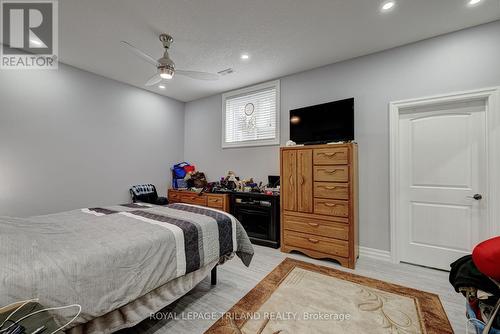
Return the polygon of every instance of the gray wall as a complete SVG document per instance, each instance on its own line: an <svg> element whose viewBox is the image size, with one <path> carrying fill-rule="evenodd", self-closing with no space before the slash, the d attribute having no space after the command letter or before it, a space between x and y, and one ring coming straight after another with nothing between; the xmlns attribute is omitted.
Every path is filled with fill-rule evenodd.
<svg viewBox="0 0 500 334"><path fill-rule="evenodd" d="M184 103L180 102L61 64L59 71L0 71L0 215L24 216L48 213L90 206L114 204L129 201L128 187L133 184L149 182L156 184L164 195L170 179L169 166L183 157Z"/></svg>
<svg viewBox="0 0 500 334"><path fill-rule="evenodd" d="M500 85L500 21L375 54L292 75L281 79L281 141L282 145L289 139L288 110L349 97L355 97L356 140L359 144L360 176L360 245L385 250L390 249L389 214L389 140L388 105L390 101L485 87ZM279 147L267 147L232 149L221 149L221 95L187 103L185 118L185 158L207 172L209 178L216 179L230 169L245 177L253 176L263 180L266 175L279 173Z"/></svg>

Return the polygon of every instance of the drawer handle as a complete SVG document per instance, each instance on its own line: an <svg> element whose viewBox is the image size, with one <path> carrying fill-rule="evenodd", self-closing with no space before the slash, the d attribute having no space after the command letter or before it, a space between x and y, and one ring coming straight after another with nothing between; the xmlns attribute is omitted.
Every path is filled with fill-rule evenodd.
<svg viewBox="0 0 500 334"><path fill-rule="evenodd" d="M318 154L323 155L328 157L332 157L341 152L337 152L329 153L321 152Z"/></svg>
<svg viewBox="0 0 500 334"><path fill-rule="evenodd" d="M329 190L334 190L338 188L335 186L322 186L323 188Z"/></svg>
<svg viewBox="0 0 500 334"><path fill-rule="evenodd" d="M320 225L316 223L307 223L311 226L313 227L317 227Z"/></svg>
<svg viewBox="0 0 500 334"><path fill-rule="evenodd" d="M330 170L322 169L325 173L329 174L333 174L337 172L337 171L341 171L338 169Z"/></svg>
<svg viewBox="0 0 500 334"><path fill-rule="evenodd" d="M309 238L308 237L308 241L310 241L312 243L318 243L319 241L320 240Z"/></svg>
<svg viewBox="0 0 500 334"><path fill-rule="evenodd" d="M337 206L337 204L324 202L323 204L328 207L333 207Z"/></svg>

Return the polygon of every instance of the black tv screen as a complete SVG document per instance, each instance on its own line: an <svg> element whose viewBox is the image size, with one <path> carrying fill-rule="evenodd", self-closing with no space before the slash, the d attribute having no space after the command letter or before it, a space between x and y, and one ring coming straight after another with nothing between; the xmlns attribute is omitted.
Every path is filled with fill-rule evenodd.
<svg viewBox="0 0 500 334"><path fill-rule="evenodd" d="M347 99L298 109L290 110L290 139L298 144L311 144L354 140L354 98Z"/></svg>

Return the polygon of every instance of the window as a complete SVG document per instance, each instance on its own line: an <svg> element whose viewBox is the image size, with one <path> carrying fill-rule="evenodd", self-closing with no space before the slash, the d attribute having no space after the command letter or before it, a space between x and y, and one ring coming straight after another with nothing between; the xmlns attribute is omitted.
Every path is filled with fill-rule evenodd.
<svg viewBox="0 0 500 334"><path fill-rule="evenodd" d="M279 80L270 82L226 93L222 95L222 117L223 123L222 144L222 148L249 146L279 145L279 102L280 98L279 89Z"/></svg>

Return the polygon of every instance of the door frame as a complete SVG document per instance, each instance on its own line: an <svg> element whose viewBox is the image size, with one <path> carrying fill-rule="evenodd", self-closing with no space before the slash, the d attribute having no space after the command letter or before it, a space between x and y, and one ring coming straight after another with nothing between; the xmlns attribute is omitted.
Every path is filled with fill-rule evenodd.
<svg viewBox="0 0 500 334"><path fill-rule="evenodd" d="M393 263L400 263L400 254L398 238L399 206L399 140L399 125L401 110L443 103L464 102L481 99L485 100L486 110L486 159L487 163L486 170L488 183L486 193L488 204L486 215L488 236L500 235L500 223L496 223L500 218L500 205L494 205L500 202L500 162L500 86L460 92L390 102L389 107L390 165L390 228L391 258Z"/></svg>

